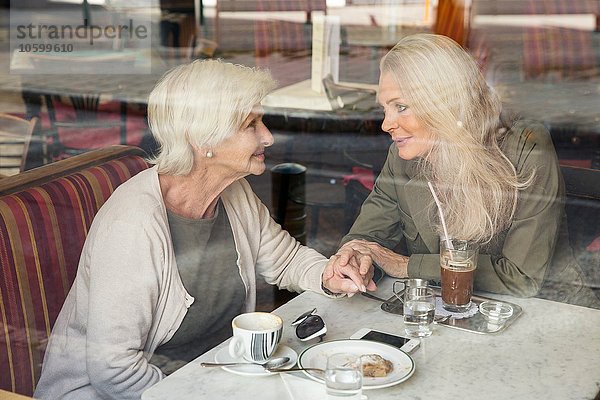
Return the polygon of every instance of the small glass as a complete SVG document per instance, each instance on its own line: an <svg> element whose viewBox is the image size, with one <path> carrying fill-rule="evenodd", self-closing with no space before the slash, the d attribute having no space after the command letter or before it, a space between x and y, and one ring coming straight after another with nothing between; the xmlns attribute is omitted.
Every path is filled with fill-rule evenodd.
<svg viewBox="0 0 600 400"><path fill-rule="evenodd" d="M483 315L485 320L489 323L495 325L502 325L512 316L513 312L513 307L510 305L502 302L496 301L485 301L479 304L479 312Z"/></svg>
<svg viewBox="0 0 600 400"><path fill-rule="evenodd" d="M432 288L424 287L408 287L404 293L404 303L403 307L405 330L406 334L412 337L429 337L432 333L432 324L434 319L436 303L435 298L435 293Z"/></svg>
<svg viewBox="0 0 600 400"><path fill-rule="evenodd" d="M360 357L354 354L344 353L336 353L328 356L325 374L326 391L328 400L337 400L341 399L356 400L360 400L362 393L362 365Z"/></svg>

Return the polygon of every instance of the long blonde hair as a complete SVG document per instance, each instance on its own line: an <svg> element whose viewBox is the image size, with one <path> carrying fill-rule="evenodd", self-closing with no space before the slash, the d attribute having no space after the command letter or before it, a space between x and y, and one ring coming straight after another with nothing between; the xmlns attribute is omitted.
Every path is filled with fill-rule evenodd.
<svg viewBox="0 0 600 400"><path fill-rule="evenodd" d="M524 182L517 174L515 168L500 149L499 144L506 130L500 122L501 102L497 95L489 88L476 63L465 50L452 40L444 36L429 34L416 34L402 39L381 61L381 73L390 73L396 81L417 119L433 135L433 143L429 152L418 161L418 172L433 184L443 208L449 235L453 237L487 243L497 234L509 226L516 210L518 190L528 185L532 177ZM434 222L440 232L439 223Z"/></svg>

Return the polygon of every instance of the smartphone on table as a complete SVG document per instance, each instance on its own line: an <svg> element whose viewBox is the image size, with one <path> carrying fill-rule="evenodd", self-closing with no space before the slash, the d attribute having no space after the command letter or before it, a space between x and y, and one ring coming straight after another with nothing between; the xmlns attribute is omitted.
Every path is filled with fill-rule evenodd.
<svg viewBox="0 0 600 400"><path fill-rule="evenodd" d="M420 340L401 336L394 334L388 333L367 328L362 328L349 337L352 339L360 339L369 340L392 345L409 354L417 349L420 345Z"/></svg>

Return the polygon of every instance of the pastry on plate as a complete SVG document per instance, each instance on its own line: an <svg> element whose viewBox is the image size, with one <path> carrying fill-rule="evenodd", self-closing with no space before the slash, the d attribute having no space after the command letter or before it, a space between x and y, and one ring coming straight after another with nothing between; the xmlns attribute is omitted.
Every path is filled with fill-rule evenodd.
<svg viewBox="0 0 600 400"><path fill-rule="evenodd" d="M365 377L384 377L388 375L393 369L393 364L388 360L377 354L366 354L361 356L363 375Z"/></svg>

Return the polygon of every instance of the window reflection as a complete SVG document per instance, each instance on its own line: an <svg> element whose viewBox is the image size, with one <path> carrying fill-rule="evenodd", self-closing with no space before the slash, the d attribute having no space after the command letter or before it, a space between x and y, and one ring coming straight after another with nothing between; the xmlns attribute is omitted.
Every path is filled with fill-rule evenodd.
<svg viewBox="0 0 600 400"><path fill-rule="evenodd" d="M198 59L221 58L230 62L270 69L280 87L264 102L264 122L272 131L276 142L266 153L268 168L284 163L297 163L306 167L304 200L291 203L304 209L303 228L293 227L306 243L328 256L334 253L382 168L391 142L381 130L383 114L369 93L378 86L380 58L402 37L419 32L434 32L446 35L463 45L476 60L489 85L501 96L506 113L542 123L549 131L567 182L567 211L570 244L583 273L584 284L600 294L599 180L600 160L600 12L597 1L490 1L458 2L450 0L317 0L310 3L288 0L139 0L132 2L109 0L15 0L2 2L0 39L5 53L0 62L0 113L39 121L26 148L24 169L31 169L91 150L120 144L140 147L150 154L157 150L146 122L147 95L164 72L177 65ZM338 77L331 91L314 91L312 81L315 64L327 53L315 54L314 26L323 16L339 18L339 38L335 55ZM281 192L275 188L270 172L248 179L256 193L272 212ZM50 35L48 26L83 26L81 37L56 38ZM261 290L259 309L272 309L283 300L266 285ZM145 27L146 39L130 35L133 26ZM19 25L29 32L28 25L34 27L26 41L17 37ZM0 140L0 161L6 152L5 140ZM115 35L115 29L127 26L127 34ZM355 103L353 93L367 93ZM315 77L318 87L325 74Z"/></svg>

